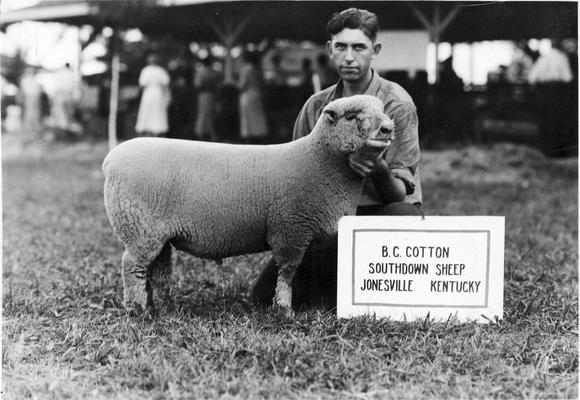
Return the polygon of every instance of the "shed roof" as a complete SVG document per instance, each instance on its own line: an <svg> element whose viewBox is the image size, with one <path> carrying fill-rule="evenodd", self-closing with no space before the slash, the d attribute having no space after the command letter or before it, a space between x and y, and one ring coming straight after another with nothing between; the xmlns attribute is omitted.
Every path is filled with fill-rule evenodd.
<svg viewBox="0 0 580 400"><path fill-rule="evenodd" d="M415 7L431 22L438 7L442 19L454 7L458 7L460 11L441 36L441 41L460 42L506 39L512 40L549 37L577 37L578 3L569 1L516 1L482 2L428 1L411 2L407 1L247 1L156 0L158 5L139 18L130 18L124 22L125 27L137 27L149 34L169 34L193 41L212 41L221 39L215 28L223 30L234 29L243 21L248 20L238 38L240 42L255 42L267 38L306 40L322 42L326 39L325 26L332 13L353 6L367 9L376 13L381 23L381 30L405 30L426 29L410 8ZM132 1L107 0L95 1L62 0L54 1L44 0L33 6L3 13L0 20L2 26L27 19L49 21L56 21L77 25L86 24L97 25L107 23L102 17L103 6L116 7Z"/></svg>

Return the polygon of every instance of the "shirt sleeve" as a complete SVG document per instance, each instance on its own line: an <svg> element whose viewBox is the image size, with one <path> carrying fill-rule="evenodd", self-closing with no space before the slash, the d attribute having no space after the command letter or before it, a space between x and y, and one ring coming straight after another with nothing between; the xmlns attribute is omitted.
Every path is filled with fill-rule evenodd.
<svg viewBox="0 0 580 400"><path fill-rule="evenodd" d="M417 179L415 172L416 172L420 157L418 133L418 118L415 105L411 102L406 102L399 105L389 111L385 111L387 115L394 120L395 126L395 137L391 146L387 151L386 160L391 170L393 176L402 180L405 184L407 195L413 194L416 184L415 179Z"/></svg>
<svg viewBox="0 0 580 400"><path fill-rule="evenodd" d="M293 133L293 140L295 140L308 135L312 130L314 126L313 120L315 111L312 108L311 99L309 99L304 105L295 121Z"/></svg>

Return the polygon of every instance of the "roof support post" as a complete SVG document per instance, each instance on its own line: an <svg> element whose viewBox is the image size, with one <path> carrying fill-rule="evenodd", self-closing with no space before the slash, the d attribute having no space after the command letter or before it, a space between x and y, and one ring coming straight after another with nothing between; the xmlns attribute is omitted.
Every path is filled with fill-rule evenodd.
<svg viewBox="0 0 580 400"><path fill-rule="evenodd" d="M222 39L224 45L226 49L226 52L224 62L224 82L227 86L234 83L234 62L232 54L232 50L234 46L236 40L236 36L232 33L232 29L227 29L225 35ZM227 27L230 28L230 26Z"/></svg>
<svg viewBox="0 0 580 400"><path fill-rule="evenodd" d="M234 62L231 51L240 36L248 24L254 13L249 11L237 24L232 21L228 21L223 28L214 18L208 17L207 20L210 26L223 43L226 49L226 53L224 63L224 84L233 84Z"/></svg>
<svg viewBox="0 0 580 400"><path fill-rule="evenodd" d="M119 41L120 41L118 29L114 29L110 44L112 53L111 66L111 75L110 94L109 105L108 128L108 144L109 150L113 149L117 144L117 116L118 108L119 86L120 66Z"/></svg>
<svg viewBox="0 0 580 400"><path fill-rule="evenodd" d="M76 78L79 85L79 89L80 89L80 85L82 81L82 73L81 69L82 63L82 59L83 43L81 37L81 29L80 27L76 27L77 44L78 44L77 56L75 74L76 72L75 80Z"/></svg>
<svg viewBox="0 0 580 400"><path fill-rule="evenodd" d="M439 78L440 67L439 62L439 47L441 36L445 30L457 15L460 10L459 5L454 5L447 15L442 20L440 13L440 5L438 2L434 2L433 17L430 22L422 10L420 10L414 3L409 3L408 5L417 18L425 27L429 34L431 42L435 44L435 82L437 82Z"/></svg>
<svg viewBox="0 0 580 400"><path fill-rule="evenodd" d="M435 3L435 7L433 16L431 37L433 42L435 45L435 82L438 83L440 74L439 51L440 37L441 32L440 17L440 7L438 3Z"/></svg>

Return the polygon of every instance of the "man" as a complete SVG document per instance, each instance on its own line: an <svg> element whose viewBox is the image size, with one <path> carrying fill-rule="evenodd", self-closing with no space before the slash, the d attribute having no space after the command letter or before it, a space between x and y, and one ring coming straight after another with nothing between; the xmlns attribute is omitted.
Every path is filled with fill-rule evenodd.
<svg viewBox="0 0 580 400"><path fill-rule="evenodd" d="M377 15L365 10L350 8L332 16L326 28L329 38L326 45L329 56L336 66L340 77L338 83L309 97L298 116L294 127L293 140L308 135L312 130L324 107L334 99L361 94L374 95L385 104L385 114L395 121L395 138L384 156L373 159L365 159L354 153L350 158L350 167L365 179L356 215L422 215L421 205L422 199L418 165L420 155L418 137L418 119L415 105L407 92L397 84L381 78L371 67L371 61L380 53L381 45L376 39L379 28ZM336 285L335 276L315 277L313 271L322 262L315 250L309 249L294 281L293 290L306 298L326 293L326 301L332 301ZM261 273L252 291L252 300L261 305L271 305L275 291L278 268L272 259ZM334 243L322 258L334 271L336 263L336 243ZM294 294L295 306L310 299L298 299ZM310 286L306 293L302 286Z"/></svg>
<svg viewBox="0 0 580 400"><path fill-rule="evenodd" d="M571 82L573 78L572 72L567 55L562 49L562 41L558 39L552 39L552 44L550 50L540 56L531 69L528 76L528 79L530 83L562 82L567 83Z"/></svg>

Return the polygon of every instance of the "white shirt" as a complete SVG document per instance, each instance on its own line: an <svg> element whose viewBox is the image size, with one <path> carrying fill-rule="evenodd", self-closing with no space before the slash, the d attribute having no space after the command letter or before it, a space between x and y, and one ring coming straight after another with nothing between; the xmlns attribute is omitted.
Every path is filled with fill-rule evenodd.
<svg viewBox="0 0 580 400"><path fill-rule="evenodd" d="M560 50L553 48L550 51L540 57L533 66L528 77L529 82L534 83L557 82L568 82L572 81L572 71L567 56Z"/></svg>

